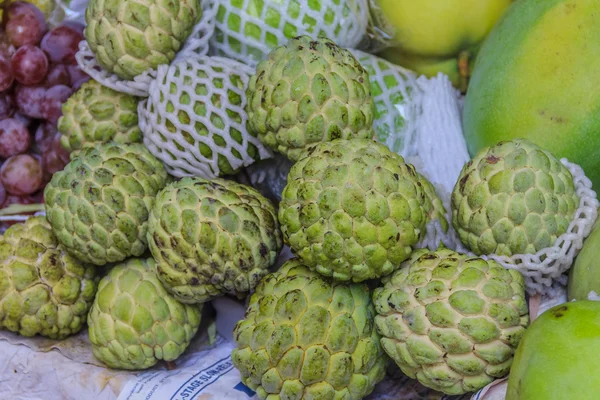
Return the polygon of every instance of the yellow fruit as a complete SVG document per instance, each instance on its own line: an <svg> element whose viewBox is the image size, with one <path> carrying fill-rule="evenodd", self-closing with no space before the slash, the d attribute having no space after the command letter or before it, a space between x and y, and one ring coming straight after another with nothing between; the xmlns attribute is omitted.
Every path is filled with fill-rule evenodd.
<svg viewBox="0 0 600 400"><path fill-rule="evenodd" d="M472 59L480 44L513 1L512 0L373 0L376 4L375 21L384 30L393 36L393 47L382 53L384 58L427 76L433 76L440 72L447 73L457 87L460 83L460 76L469 72L465 63ZM458 63L459 54L462 58L463 66Z"/></svg>

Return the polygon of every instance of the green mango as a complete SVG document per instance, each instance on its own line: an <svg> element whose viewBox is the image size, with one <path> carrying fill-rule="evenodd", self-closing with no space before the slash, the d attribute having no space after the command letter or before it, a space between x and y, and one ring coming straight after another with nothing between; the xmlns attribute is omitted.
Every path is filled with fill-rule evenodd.
<svg viewBox="0 0 600 400"><path fill-rule="evenodd" d="M600 0L517 0L507 11L484 42L476 59L465 101L463 118L465 138L471 155L502 140L525 138L548 150L558 157L579 164L591 180L596 191L600 190L600 93L600 70L597 66L600 62Z"/></svg>
<svg viewBox="0 0 600 400"><path fill-rule="evenodd" d="M585 240L583 246L570 270L568 284L568 300L587 300L589 294L593 291L600 296L600 217L596 222L591 233Z"/></svg>
<svg viewBox="0 0 600 400"><path fill-rule="evenodd" d="M535 320L526 331L518 346L509 376L506 400L600 400L600 380L598 376L600 369L600 302L583 300L555 306L545 312Z"/></svg>

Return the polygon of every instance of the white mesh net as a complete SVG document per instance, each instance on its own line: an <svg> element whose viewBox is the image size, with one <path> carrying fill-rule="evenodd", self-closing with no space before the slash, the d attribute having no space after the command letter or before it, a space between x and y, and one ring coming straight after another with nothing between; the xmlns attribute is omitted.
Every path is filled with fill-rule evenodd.
<svg viewBox="0 0 600 400"><path fill-rule="evenodd" d="M266 57L272 48L288 43L288 39L305 34L315 37L324 35L344 48L356 48L365 36L369 18L369 10L366 0L316 0L312 1L288 0L209 0L217 4L215 32L210 41L210 54L232 58L253 66Z"/></svg>
<svg viewBox="0 0 600 400"><path fill-rule="evenodd" d="M103 69L97 61L94 54L89 47L88 43L84 40L79 45L79 50L76 56L77 61L81 69L97 81L103 85L117 91L145 98L148 94L148 89L156 74L155 69L150 69L135 77L134 80L125 80ZM203 11L201 19L178 53L174 61L184 58L191 54L204 55L208 53L209 40L214 31L214 25L215 7L213 3L203 3Z"/></svg>
<svg viewBox="0 0 600 400"><path fill-rule="evenodd" d="M138 105L140 127L144 135L144 143L151 153L161 160L170 174L177 177L188 176L198 176L208 179L235 173L237 169L249 165L257 160L271 157L272 153L264 147L257 137L250 135L246 129L247 115L244 109L246 102L245 92L251 72L250 68L233 60L218 57L198 56L192 56L175 62L169 66L163 65L158 68L156 79L149 85L149 97Z"/></svg>

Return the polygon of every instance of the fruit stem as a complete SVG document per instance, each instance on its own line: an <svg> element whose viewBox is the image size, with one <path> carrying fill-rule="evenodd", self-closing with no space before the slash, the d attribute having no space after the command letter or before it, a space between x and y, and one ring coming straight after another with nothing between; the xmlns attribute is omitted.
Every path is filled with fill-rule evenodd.
<svg viewBox="0 0 600 400"><path fill-rule="evenodd" d="M466 93L469 81L470 75L470 66L469 64L471 60L471 53L468 51L462 51L458 56L459 83L458 88L463 94Z"/></svg>
<svg viewBox="0 0 600 400"><path fill-rule="evenodd" d="M175 370L177 367L176 363L173 361L168 361L166 362L167 370L172 371L170 370Z"/></svg>
<svg viewBox="0 0 600 400"><path fill-rule="evenodd" d="M0 209L0 220L8 221L15 220L15 217L24 217L19 219L25 219L30 216L21 216L18 214L27 213L33 213L41 211L44 211L44 203L38 204L29 204L25 205L21 204L12 204L5 208Z"/></svg>

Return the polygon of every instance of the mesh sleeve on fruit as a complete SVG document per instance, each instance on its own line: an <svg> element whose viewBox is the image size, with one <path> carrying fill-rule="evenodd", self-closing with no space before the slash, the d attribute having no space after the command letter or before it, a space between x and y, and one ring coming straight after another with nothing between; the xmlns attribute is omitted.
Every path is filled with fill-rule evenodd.
<svg viewBox="0 0 600 400"><path fill-rule="evenodd" d="M162 161L170 174L177 177L188 176L198 176L209 179L222 175L224 166L233 171L251 164L257 160L271 157L272 153L264 147L258 138L249 134L246 128L247 115L244 109L246 102L245 92L251 71L248 67L233 60L218 57L198 56L191 56L171 64L159 66L156 79L149 85L149 97L138 105L140 127L144 135L144 144L154 155Z"/></svg>
<svg viewBox="0 0 600 400"><path fill-rule="evenodd" d="M150 69L135 77L132 81L123 79L103 69L98 63L94 55L85 40L79 43L79 50L76 56L77 61L81 69L97 81L103 85L117 91L145 98L148 94L148 89L156 74L155 69ZM208 53L209 38L213 35L214 27L215 5L211 4L203 3L203 12L200 20L176 56L175 61L186 57L191 54L204 55Z"/></svg>
<svg viewBox="0 0 600 400"><path fill-rule="evenodd" d="M290 38L306 34L314 37L325 36L345 48L355 48L362 40L366 32L369 15L367 0L350 0L346 1L322 0L299 2L295 0L269 0L265 1L251 0L210 0L210 2L217 5L215 27L215 33L210 40L210 54L236 59L253 67L261 60L266 58L271 49L287 43Z"/></svg>

